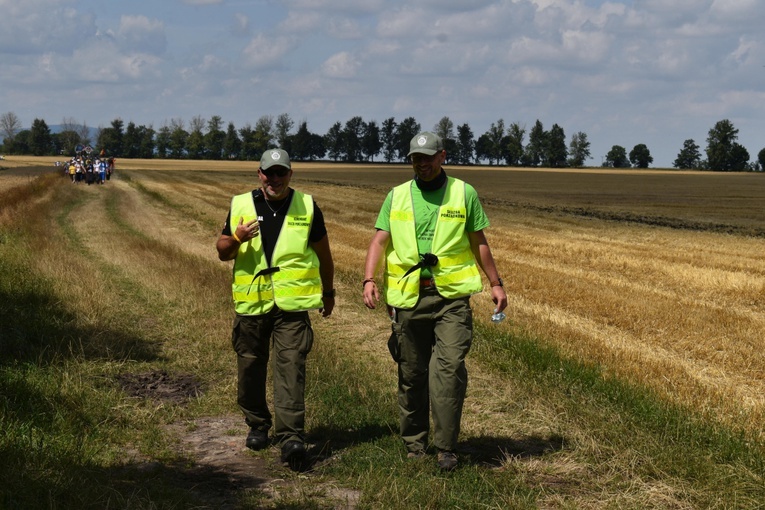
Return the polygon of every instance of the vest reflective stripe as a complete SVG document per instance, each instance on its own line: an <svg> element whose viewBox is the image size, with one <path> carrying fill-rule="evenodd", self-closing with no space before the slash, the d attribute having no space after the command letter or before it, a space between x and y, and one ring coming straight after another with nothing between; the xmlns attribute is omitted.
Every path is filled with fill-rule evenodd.
<svg viewBox="0 0 765 510"><path fill-rule="evenodd" d="M438 213L431 250L439 259L438 264L431 269L437 290L443 296L450 299L467 296L482 291L481 278L470 245L468 236L465 230L466 214L465 182L449 176L443 201ZM415 270L404 279L403 275L420 261L417 244L411 186L415 185L413 180L393 188L392 194L390 220L391 239L386 252L386 268L384 277L386 302L390 305L401 308L413 308L419 297L420 281L420 270Z"/></svg>
<svg viewBox="0 0 765 510"><path fill-rule="evenodd" d="M272 267L280 267L279 271L267 275L255 276L259 271L269 268L263 248L261 235L241 244L234 263L232 291L236 312L245 315L262 315L271 310L275 303L281 310L296 311L320 308L322 304L322 291L318 257L310 246L308 239L313 219L313 198L295 190L272 255ZM251 192L235 196L232 200L230 225L234 228L242 217L244 224L257 217Z"/></svg>

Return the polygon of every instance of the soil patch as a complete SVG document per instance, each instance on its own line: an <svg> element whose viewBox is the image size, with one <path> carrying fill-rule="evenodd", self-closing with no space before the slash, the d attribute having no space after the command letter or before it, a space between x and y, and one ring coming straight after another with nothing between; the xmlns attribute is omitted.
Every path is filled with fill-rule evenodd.
<svg viewBox="0 0 765 510"><path fill-rule="evenodd" d="M309 445L309 456L303 473L293 473L279 461L279 448L273 446L261 453L256 454L247 449L244 444L247 428L240 414L198 418L169 425L167 431L178 439L177 448L180 454L193 462L191 466L161 466L149 460L138 469L160 470L166 472L171 469L174 483L194 494L199 504L198 508L235 509L241 507L241 498L251 491L256 491L255 497L261 501L263 508L278 508L284 503L291 505L307 494L312 494L311 502L322 508L347 509L355 508L360 496L358 492L341 488L332 484L312 483L307 477L312 469L331 459L324 448L317 445ZM169 374L163 370L139 374L123 374L117 378L123 389L133 397L175 404L181 404L202 394L202 386L192 374Z"/></svg>
<svg viewBox="0 0 765 510"><path fill-rule="evenodd" d="M141 374L121 374L117 379L124 391L134 397L144 398L178 404L183 403L202 394L202 386L195 376L187 374L170 375L165 371L155 371Z"/></svg>

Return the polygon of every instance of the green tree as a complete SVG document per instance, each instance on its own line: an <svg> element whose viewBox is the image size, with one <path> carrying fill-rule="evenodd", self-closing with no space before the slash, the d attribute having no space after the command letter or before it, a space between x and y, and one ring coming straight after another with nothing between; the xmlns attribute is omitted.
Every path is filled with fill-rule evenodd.
<svg viewBox="0 0 765 510"><path fill-rule="evenodd" d="M697 169L701 168L701 157L700 148L693 139L687 139L684 143L683 147L677 156L673 164L674 167L680 169Z"/></svg>
<svg viewBox="0 0 765 510"><path fill-rule="evenodd" d="M255 149L256 147L255 159L260 159L261 155L268 149L276 147L274 144L274 121L272 116L268 115L264 115L259 118L255 126Z"/></svg>
<svg viewBox="0 0 765 510"><path fill-rule="evenodd" d="M397 129L397 124L393 116L383 121L381 129L381 137L383 157L386 163L392 162L396 155L397 149L396 135Z"/></svg>
<svg viewBox="0 0 765 510"><path fill-rule="evenodd" d="M122 157L123 151L124 123L121 118L116 118L111 123L110 127L101 130L97 146L104 150L109 154L116 157Z"/></svg>
<svg viewBox="0 0 765 510"><path fill-rule="evenodd" d="M749 164L750 156L748 150L738 143L733 143L730 155L730 171L745 171L750 169Z"/></svg>
<svg viewBox="0 0 765 510"><path fill-rule="evenodd" d="M13 139L12 145L11 149L13 154L27 154L31 153L31 131L27 129L18 132Z"/></svg>
<svg viewBox="0 0 765 510"><path fill-rule="evenodd" d="M512 166L520 166L523 160L524 148L523 144L526 132L526 129L517 122L514 122L508 127L507 134L504 139L503 144L503 156L507 165Z"/></svg>
<svg viewBox="0 0 765 510"><path fill-rule="evenodd" d="M421 125L412 117L407 117L397 125L395 139L396 137L396 149L398 157L401 161L407 161L409 149L411 139L421 131Z"/></svg>
<svg viewBox="0 0 765 510"><path fill-rule="evenodd" d="M457 129L457 144L456 151L457 155L456 162L461 165L468 165L474 163L475 151L475 146L474 135L468 123L460 125Z"/></svg>
<svg viewBox="0 0 765 510"><path fill-rule="evenodd" d="M53 151L53 147L51 131L45 121L42 119L35 118L32 124L30 131L29 148L32 155L39 156L51 154Z"/></svg>
<svg viewBox="0 0 765 510"><path fill-rule="evenodd" d="M732 122L728 118L717 122L713 128L709 130L707 140L707 147L706 151L709 170L724 171L732 171L740 168L740 160L743 154L740 148L733 149L738 137L739 130L735 128Z"/></svg>
<svg viewBox="0 0 765 510"><path fill-rule="evenodd" d="M180 159L187 156L187 145L189 134L185 129L184 121L180 119L172 119L170 126L171 132L170 147L170 156L175 159Z"/></svg>
<svg viewBox="0 0 765 510"><path fill-rule="evenodd" d="M167 158L170 152L171 132L170 128L166 123L158 130L156 138L156 145L157 153L158 157L163 158Z"/></svg>
<svg viewBox="0 0 765 510"><path fill-rule="evenodd" d="M490 165L499 164L504 152L503 147L503 142L505 138L505 133L504 120L500 119L496 122L491 124L489 130L485 133L487 146L483 148L485 155L488 160Z"/></svg>
<svg viewBox="0 0 765 510"><path fill-rule="evenodd" d="M358 116L354 116L346 122L342 135L342 139L344 147L345 160L349 162L356 162L362 160L362 143L364 124L362 117Z"/></svg>
<svg viewBox="0 0 765 510"><path fill-rule="evenodd" d="M71 117L65 117L61 123L61 131L57 134L58 142L57 141L58 149L56 152L61 152L68 155L73 155L75 151L75 147L80 144L86 145L90 141L83 140L80 131L81 126Z"/></svg>
<svg viewBox="0 0 765 510"><path fill-rule="evenodd" d="M630 165L627 155L626 149L623 147L615 144L607 154L605 158L605 162L603 164L604 167L622 168L628 168Z"/></svg>
<svg viewBox="0 0 765 510"><path fill-rule="evenodd" d="M189 159L197 160L205 158L205 141L203 131L205 124L204 119L200 116L193 116L190 122L189 134L186 143L186 152Z"/></svg>
<svg viewBox="0 0 765 510"><path fill-rule="evenodd" d="M546 140L543 160L545 166L553 168L561 168L567 166L568 150L567 150L565 133L562 127L554 123L550 130L545 136Z"/></svg>
<svg viewBox="0 0 765 510"><path fill-rule="evenodd" d="M380 129L375 120L371 120L363 125L362 151L367 161L373 161L375 156L379 154L383 147L380 135Z"/></svg>
<svg viewBox="0 0 765 510"><path fill-rule="evenodd" d="M147 126L141 125L139 128L140 140L139 157L147 159L154 158L155 156L155 149L156 145L155 138L156 133L151 125Z"/></svg>
<svg viewBox="0 0 765 510"><path fill-rule="evenodd" d="M71 130L65 130L53 135L54 143L56 147L56 152L70 156L74 154L76 146L82 144L82 141L78 132Z"/></svg>
<svg viewBox="0 0 765 510"><path fill-rule="evenodd" d="M289 114L283 113L277 117L275 124L275 135L278 146L286 150L288 142L294 123Z"/></svg>
<svg viewBox="0 0 765 510"><path fill-rule="evenodd" d="M343 129L341 123L338 121L332 125L324 137L324 142L329 158L334 161L338 161L344 153Z"/></svg>
<svg viewBox="0 0 765 510"><path fill-rule="evenodd" d="M758 160L760 167L760 171L765 171L765 148L764 148L759 151L758 156Z"/></svg>
<svg viewBox="0 0 765 510"><path fill-rule="evenodd" d="M223 158L223 151L226 135L226 133L222 130L223 122L221 117L217 115L213 115L207 122L207 131L204 136L205 159L220 160Z"/></svg>
<svg viewBox="0 0 765 510"><path fill-rule="evenodd" d="M448 162L457 161L457 142L455 138L454 128L454 124L449 117L444 116L434 125L433 132L442 139L446 153Z"/></svg>
<svg viewBox="0 0 765 510"><path fill-rule="evenodd" d="M476 140L475 147L475 153L476 161L479 162L483 160L489 160L491 165L490 155L491 157L491 148L492 144L490 138L488 134L484 133Z"/></svg>
<svg viewBox="0 0 765 510"><path fill-rule="evenodd" d="M130 121L127 125L125 131L122 142L122 156L128 158L137 158L140 150L141 138L140 132L134 122Z"/></svg>
<svg viewBox="0 0 765 510"><path fill-rule="evenodd" d="M629 159L632 165L637 168L647 168L653 161L653 157L652 157L648 148L645 144L638 144L629 152Z"/></svg>
<svg viewBox="0 0 765 510"><path fill-rule="evenodd" d="M577 132L572 137L569 146L569 166L579 168L583 166L586 159L591 158L590 145L586 133L582 132Z"/></svg>
<svg viewBox="0 0 765 510"><path fill-rule="evenodd" d="M529 132L529 142L526 147L524 163L529 166L539 166L544 158L547 134L544 129L543 125L540 120L536 120L535 124Z"/></svg>
<svg viewBox="0 0 765 510"><path fill-rule="evenodd" d="M299 123L296 133L292 135L290 144L291 148L290 157L294 160L302 161L310 159L309 150L311 133L309 131L307 127L307 121L304 120Z"/></svg>
<svg viewBox="0 0 765 510"><path fill-rule="evenodd" d="M238 135L237 131L233 122L228 122L227 129L223 144L223 154L224 158L229 160L234 159L241 159L242 143Z"/></svg>
<svg viewBox="0 0 765 510"><path fill-rule="evenodd" d="M239 135L242 147L241 150L241 159L248 161L256 160L259 153L257 147L255 132L250 123L246 123L243 127L239 129Z"/></svg>

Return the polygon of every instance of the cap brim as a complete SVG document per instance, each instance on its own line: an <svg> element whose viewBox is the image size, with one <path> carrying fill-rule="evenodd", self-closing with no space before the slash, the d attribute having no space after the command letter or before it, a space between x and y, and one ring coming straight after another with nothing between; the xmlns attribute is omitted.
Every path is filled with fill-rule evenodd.
<svg viewBox="0 0 765 510"><path fill-rule="evenodd" d="M437 150L427 149L418 148L416 149L410 150L407 156L417 153L423 154L431 156L441 151Z"/></svg>
<svg viewBox="0 0 765 510"><path fill-rule="evenodd" d="M263 170L267 170L273 167L282 167L291 170L291 166L288 164L286 165L280 162L268 161L264 163L261 163L260 168Z"/></svg>

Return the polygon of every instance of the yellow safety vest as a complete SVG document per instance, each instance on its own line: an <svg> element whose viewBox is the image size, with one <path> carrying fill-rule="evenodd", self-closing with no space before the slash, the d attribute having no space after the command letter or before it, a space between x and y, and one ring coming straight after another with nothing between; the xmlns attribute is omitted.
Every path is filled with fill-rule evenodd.
<svg viewBox="0 0 765 510"><path fill-rule="evenodd" d="M279 267L278 271L268 273L269 268L260 235L241 244L234 262L232 291L236 312L245 315L262 315L268 312L276 305L284 311L298 311L322 308L322 290L318 257L309 244L309 235L313 219L314 209L312 197L295 190L272 255L271 268ZM233 232L241 217L245 224L258 217L251 192L232 198L230 224ZM265 270L267 274L256 275Z"/></svg>
<svg viewBox="0 0 765 510"><path fill-rule="evenodd" d="M441 296L452 299L471 295L482 290L481 279L465 228L467 217L464 180L448 177L443 201L438 213L431 250L438 258L438 264L431 269L436 288ZM410 181L394 188L392 192L390 219L391 240L386 251L386 268L384 276L385 295L388 305L400 308L414 308L419 297L420 273L419 268L404 278L405 273L420 261L417 243L411 189L415 181Z"/></svg>

